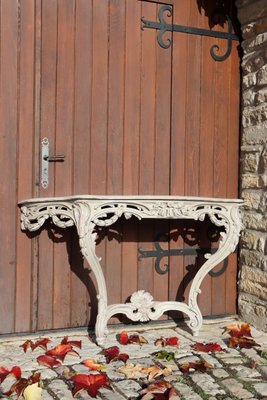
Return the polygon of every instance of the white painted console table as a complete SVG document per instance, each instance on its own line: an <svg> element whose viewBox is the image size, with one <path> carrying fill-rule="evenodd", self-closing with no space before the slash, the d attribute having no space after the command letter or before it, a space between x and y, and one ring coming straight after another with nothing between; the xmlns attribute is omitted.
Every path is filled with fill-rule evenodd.
<svg viewBox="0 0 267 400"><path fill-rule="evenodd" d="M23 201L19 203L22 212L21 225L23 230L37 231L49 217L57 227L65 228L75 225L77 229L81 251L95 275L98 288L98 314L95 329L96 336L98 344L102 345L108 332L107 322L113 315L121 313L126 315L131 321L143 321L156 320L165 312L169 310L181 311L189 317L188 325L196 336L202 325L202 315L197 303L197 299L202 281L208 273L234 250L238 242L241 228L240 208L243 200L198 198L194 197L154 196L101 196L84 195L78 196L55 198L38 198ZM221 239L217 253L205 255L206 260L193 279L190 290L188 304L175 301L155 301L150 293L140 290L132 294L130 302L123 304L108 304L107 288L99 259L95 251L97 234L95 230L96 226L111 226L122 216L128 219L134 216L140 219L190 219L203 221L206 215L216 226L224 227L225 232L221 232Z"/></svg>

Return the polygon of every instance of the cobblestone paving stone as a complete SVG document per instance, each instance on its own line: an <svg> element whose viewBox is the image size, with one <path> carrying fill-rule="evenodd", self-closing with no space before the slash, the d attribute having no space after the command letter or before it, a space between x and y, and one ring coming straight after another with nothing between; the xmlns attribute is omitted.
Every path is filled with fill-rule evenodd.
<svg viewBox="0 0 267 400"><path fill-rule="evenodd" d="M227 343L228 335L223 333L225 325L241 323L237 321L223 320L219 321L206 321L198 337L193 337L186 327L162 324L158 325L127 327L129 334L138 333L142 335L147 339L148 343L141 346L132 344L124 346L118 343L118 335L121 330L127 328L118 328L108 335L105 347L118 346L121 352L130 355L127 364L137 364L143 367L149 367L155 364L162 368L170 368L171 372L168 376L156 378L171 383L180 394L180 398L184 400L245 400L256 399L267 400L267 359L262 356L262 350L267 349L267 333L251 328L253 339L260 345L249 349L236 349L228 348ZM81 364L82 360L92 358L96 362L105 364L105 371L111 385L111 389L101 388L97 394L96 400L107 400L140 399L140 390L153 381L148 382L146 373L135 379L130 379L117 369L125 365L122 361L116 361L106 364L105 357L100 353L103 348L94 343L94 335L88 335L86 330L75 330L52 332L47 332L39 336L35 335L21 336L0 337L0 367L5 366L9 369L16 365L20 366L22 371L22 377L28 378L33 372L41 372L42 400L48 400L73 399L72 390L73 385L70 377L75 374L96 374L96 371L89 371L87 367ZM51 339L47 349L53 348L62 341L64 336L68 336L70 340L82 340L82 349L76 349L80 357L68 354L60 367L52 369L39 365L37 361L37 356L44 355L45 350L38 348L24 352L21 346L28 338L34 341L46 337ZM175 336L179 338L179 348L167 346L163 349L174 353L174 359L168 361L157 358L151 354L164 348L155 346L155 340L162 337L165 338ZM194 362L200 360L206 361L212 366L203 372L191 371L187 374L183 374L178 367L185 362ZM215 342L221 345L224 351L215 353L203 353L192 349L191 345L197 342L207 343ZM14 376L9 375L0 386L0 398L15 400L17 395L6 396L2 393L7 391L14 381ZM84 390L75 395L77 399L89 400L93 398Z"/></svg>

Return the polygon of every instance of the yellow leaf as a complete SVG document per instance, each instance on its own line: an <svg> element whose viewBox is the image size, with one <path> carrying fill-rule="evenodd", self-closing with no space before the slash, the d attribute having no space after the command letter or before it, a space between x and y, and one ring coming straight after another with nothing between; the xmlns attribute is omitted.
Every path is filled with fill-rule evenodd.
<svg viewBox="0 0 267 400"><path fill-rule="evenodd" d="M34 384L27 386L23 393L24 399L27 400L42 400L42 390L38 385L38 383L34 383Z"/></svg>

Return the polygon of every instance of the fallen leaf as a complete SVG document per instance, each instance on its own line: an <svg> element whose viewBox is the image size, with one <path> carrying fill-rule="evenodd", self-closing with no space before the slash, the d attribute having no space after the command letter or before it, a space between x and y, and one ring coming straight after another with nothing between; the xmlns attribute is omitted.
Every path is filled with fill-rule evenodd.
<svg viewBox="0 0 267 400"><path fill-rule="evenodd" d="M163 338L162 337L158 339L153 343L157 346L159 346L159 345L163 347L167 346L171 346L178 347L179 345L179 339L180 338L176 337Z"/></svg>
<svg viewBox="0 0 267 400"><path fill-rule="evenodd" d="M163 375L166 376L170 375L172 372L171 368L165 367L167 368L162 369L159 367L155 365L153 366L142 368L142 372L148 374L148 379L149 381L154 379L158 377Z"/></svg>
<svg viewBox="0 0 267 400"><path fill-rule="evenodd" d="M31 340L27 340L21 345L19 346L22 347L25 353L26 353L29 348L32 348L33 342Z"/></svg>
<svg viewBox="0 0 267 400"><path fill-rule="evenodd" d="M61 366L61 364L55 357L47 355L42 355L38 357L37 356L37 360L40 365L43 365L49 368L53 368L56 367Z"/></svg>
<svg viewBox="0 0 267 400"><path fill-rule="evenodd" d="M105 368L104 364L97 363L92 359L87 359L81 362L81 364L85 365L87 367L91 370L101 371L105 369Z"/></svg>
<svg viewBox="0 0 267 400"><path fill-rule="evenodd" d="M106 375L104 374L97 374L91 375L79 374L77 375L72 377L71 379L74 383L74 387L72 392L74 397L81 389L86 390L89 395L93 397L96 397L98 390L102 387L110 388L110 385Z"/></svg>
<svg viewBox="0 0 267 400"><path fill-rule="evenodd" d="M252 337L250 329L250 325L247 323L241 323L243 324L232 325L225 327L225 329L223 333L228 332L232 337L236 337L239 338L244 336L248 337Z"/></svg>
<svg viewBox="0 0 267 400"><path fill-rule="evenodd" d="M129 342L129 337L127 332L126 331L122 331L120 334L119 339L119 343L123 345L127 345Z"/></svg>
<svg viewBox="0 0 267 400"><path fill-rule="evenodd" d="M129 338L129 343L132 344L143 345L141 344L146 344L149 342L144 338L146 337L136 334L132 335L130 335Z"/></svg>
<svg viewBox="0 0 267 400"><path fill-rule="evenodd" d="M36 349L38 347L40 347L44 349L45 350L47 350L47 344L51 342L51 340L47 338L42 338L44 339L39 340L36 342L31 344L32 351Z"/></svg>
<svg viewBox="0 0 267 400"><path fill-rule="evenodd" d="M99 354L103 354L106 358L106 362L109 363L114 360L120 360L124 362L126 362L127 361L129 357L128 354L124 353L120 353L120 350L118 346L113 346L102 350Z"/></svg>
<svg viewBox="0 0 267 400"><path fill-rule="evenodd" d="M236 337L234 336L229 338L228 347L231 348L237 348L237 347L241 348L245 348L249 349L253 347L254 346L260 346L260 345L256 343L253 339L251 339L244 337Z"/></svg>
<svg viewBox="0 0 267 400"><path fill-rule="evenodd" d="M168 361L174 360L174 354L173 352L169 352L165 350L161 350L163 351L160 351L152 353L153 356L159 359L165 360Z"/></svg>
<svg viewBox="0 0 267 400"><path fill-rule="evenodd" d="M34 373L27 379L25 378L21 378L16 382L12 385L9 391L4 393L5 395L9 396L16 392L18 399L20 399L23 394L25 390L28 386L38 382L40 381L40 377L41 377L40 373Z"/></svg>
<svg viewBox="0 0 267 400"><path fill-rule="evenodd" d="M192 362L184 363L179 365L179 368L181 372L186 374L190 372L190 369L194 369L195 371L204 372L209 368L209 369L213 368L213 365L205 361L195 361L197 362Z"/></svg>
<svg viewBox="0 0 267 400"><path fill-rule="evenodd" d="M54 348L46 352L46 355L55 357L56 358L61 360L63 362L67 354L72 355L74 355L80 357L78 353L74 350L70 344L59 344Z"/></svg>
<svg viewBox="0 0 267 400"><path fill-rule="evenodd" d="M7 376L11 374L18 380L21 378L21 368L18 366L14 366L10 371L7 367L3 366L1 367L0 368L0 383L1 383L5 380Z"/></svg>
<svg viewBox="0 0 267 400"><path fill-rule="evenodd" d="M195 350L203 352L218 352L223 351L222 347L219 344L215 343L206 343L208 344L200 343L196 343L190 346Z"/></svg>
<svg viewBox="0 0 267 400"><path fill-rule="evenodd" d="M77 341L71 340L69 342L68 337L69 336L65 336L61 342L61 344L68 344L72 346L77 347L80 349L81 349L82 345L82 344L81 340Z"/></svg>
<svg viewBox="0 0 267 400"><path fill-rule="evenodd" d="M0 383L2 383L5 379L9 373L10 372L8 368L4 366L3 366L1 367L0 368Z"/></svg>
<svg viewBox="0 0 267 400"><path fill-rule="evenodd" d="M25 400L42 400L42 390L39 386L38 383L34 383L32 384L27 386L24 391L23 394Z"/></svg>
<svg viewBox="0 0 267 400"><path fill-rule="evenodd" d="M146 372L142 372L142 367L140 366L142 365L129 363L129 364L126 365L122 367L118 368L118 372L123 373L126 377L128 379L138 379L144 377L145 377Z"/></svg>
<svg viewBox="0 0 267 400"><path fill-rule="evenodd" d="M163 381L157 381L157 382L150 384L144 389L140 391L140 395L144 395L140 398L143 400L149 400L153 399L158 400L173 400L180 399L180 395L170 383Z"/></svg>

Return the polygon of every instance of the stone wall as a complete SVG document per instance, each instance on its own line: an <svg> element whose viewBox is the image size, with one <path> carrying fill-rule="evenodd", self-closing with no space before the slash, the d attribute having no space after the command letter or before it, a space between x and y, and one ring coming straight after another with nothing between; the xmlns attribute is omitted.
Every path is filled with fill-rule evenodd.
<svg viewBox="0 0 267 400"><path fill-rule="evenodd" d="M240 251L239 294L239 313L242 319L261 329L267 330L267 5L266 0L236 0L239 20L241 24L243 38L242 77L241 136L240 195L245 201L245 211L243 221L245 228L241 238Z"/></svg>

